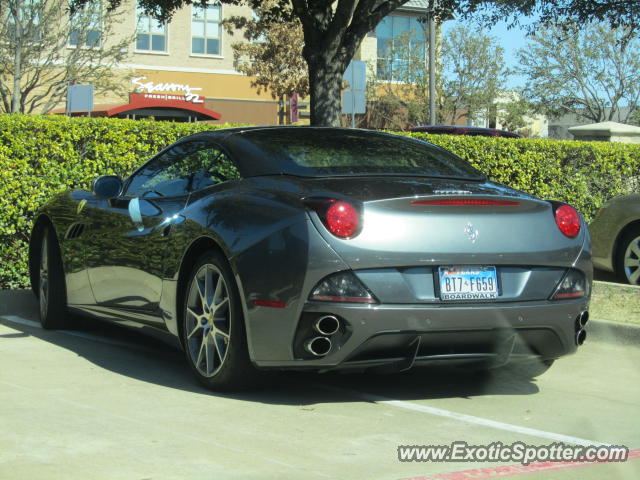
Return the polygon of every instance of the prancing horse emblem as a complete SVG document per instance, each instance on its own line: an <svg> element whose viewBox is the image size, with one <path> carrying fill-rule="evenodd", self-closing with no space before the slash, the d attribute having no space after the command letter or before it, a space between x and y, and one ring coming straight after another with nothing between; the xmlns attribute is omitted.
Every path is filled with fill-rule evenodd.
<svg viewBox="0 0 640 480"><path fill-rule="evenodd" d="M467 223L464 229L464 232L471 242L474 243L477 241L479 235L479 231L476 229L474 227L471 223Z"/></svg>

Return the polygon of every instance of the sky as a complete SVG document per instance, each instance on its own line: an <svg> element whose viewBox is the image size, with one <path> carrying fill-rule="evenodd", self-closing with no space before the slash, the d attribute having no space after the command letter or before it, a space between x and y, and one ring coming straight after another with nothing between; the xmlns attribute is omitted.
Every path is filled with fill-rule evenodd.
<svg viewBox="0 0 640 480"><path fill-rule="evenodd" d="M484 30L491 35L496 37L499 44L504 48L505 54L505 61L507 68L513 68L518 65L516 54L518 49L525 47L527 42L525 30L517 27L508 28L507 22L500 22L490 29ZM507 87L511 89L516 89L523 86L524 82L524 77L512 75L507 82ZM443 33L445 33L457 24L462 23L458 20L451 20L444 23L443 28Z"/></svg>

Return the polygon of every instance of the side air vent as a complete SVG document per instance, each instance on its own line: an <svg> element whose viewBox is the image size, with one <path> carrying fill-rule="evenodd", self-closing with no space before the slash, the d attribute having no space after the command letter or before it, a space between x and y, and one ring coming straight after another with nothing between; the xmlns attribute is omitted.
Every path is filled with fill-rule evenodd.
<svg viewBox="0 0 640 480"><path fill-rule="evenodd" d="M75 239L80 237L84 231L85 225L81 223L75 223L70 226L66 233L65 238L66 239Z"/></svg>

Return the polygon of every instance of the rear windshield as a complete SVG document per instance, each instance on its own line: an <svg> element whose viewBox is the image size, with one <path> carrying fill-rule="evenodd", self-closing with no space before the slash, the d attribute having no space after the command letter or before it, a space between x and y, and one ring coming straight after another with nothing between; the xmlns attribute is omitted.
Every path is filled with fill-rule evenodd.
<svg viewBox="0 0 640 480"><path fill-rule="evenodd" d="M385 175L397 175L483 179L484 175L465 161L446 151L420 140L374 132L324 129L298 127L279 130L270 129L246 131L242 136L253 144L273 162L278 164L282 173L305 176Z"/></svg>

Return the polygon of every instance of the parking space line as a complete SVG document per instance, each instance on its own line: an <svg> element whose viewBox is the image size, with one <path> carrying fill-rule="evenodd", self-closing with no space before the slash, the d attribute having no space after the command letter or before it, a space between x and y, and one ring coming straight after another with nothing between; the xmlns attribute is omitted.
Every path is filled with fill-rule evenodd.
<svg viewBox="0 0 640 480"><path fill-rule="evenodd" d="M313 381L312 385L318 388L346 393L363 400L381 405L408 410L430 415L438 416L470 424L478 425L519 434L566 443L585 446L608 446L609 444L602 442L516 425L437 408L406 401L398 400L355 390L324 385ZM90 334L69 330L59 330L58 332L112 345L130 348L145 348L135 344L118 341ZM5 315L0 318L16 323L36 328L41 328L40 323L12 315Z"/></svg>
<svg viewBox="0 0 640 480"><path fill-rule="evenodd" d="M443 417L459 421L470 424L480 425L500 430L566 443L584 446L610 446L606 443L580 438L521 426L497 421L419 404L411 402L398 400L355 390L329 386L320 384L313 382L313 386L324 389L348 393L363 400L381 405L413 411L431 415Z"/></svg>

